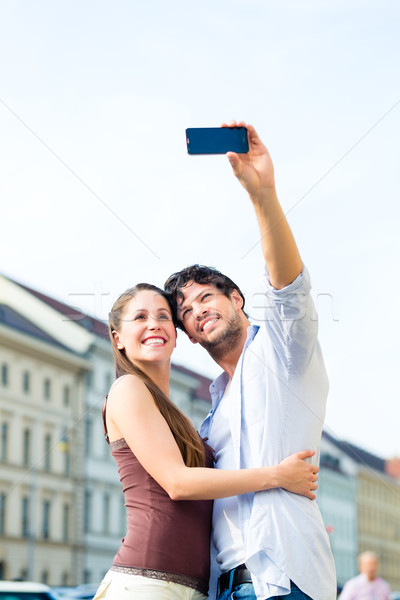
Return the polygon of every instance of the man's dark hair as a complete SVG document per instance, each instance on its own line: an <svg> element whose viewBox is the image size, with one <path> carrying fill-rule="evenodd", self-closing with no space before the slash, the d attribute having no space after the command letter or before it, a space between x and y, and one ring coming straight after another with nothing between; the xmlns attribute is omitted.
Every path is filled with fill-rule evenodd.
<svg viewBox="0 0 400 600"><path fill-rule="evenodd" d="M174 310L176 323L180 329L185 330L182 322L178 319L177 314L178 301L182 301L184 296L181 290L185 285L191 281L195 283L204 284L212 284L223 293L226 297L230 298L231 293L235 290L239 293L243 300L242 310L244 311L245 298L239 287L228 277L213 267L204 266L204 265L195 264L171 275L164 284L165 291L170 294Z"/></svg>

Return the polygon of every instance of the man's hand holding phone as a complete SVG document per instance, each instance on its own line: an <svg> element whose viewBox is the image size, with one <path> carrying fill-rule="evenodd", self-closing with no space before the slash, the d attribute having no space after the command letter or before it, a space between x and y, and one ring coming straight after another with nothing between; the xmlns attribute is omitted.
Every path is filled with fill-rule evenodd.
<svg viewBox="0 0 400 600"><path fill-rule="evenodd" d="M253 126L249 125L242 121L240 122L232 121L227 124L223 123L222 128L232 128L236 127L245 128L248 134L249 152L245 154L239 154L235 152L228 152L227 155L235 175L254 201L262 195L275 189L274 170L272 161L269 153L266 147L262 142Z"/></svg>

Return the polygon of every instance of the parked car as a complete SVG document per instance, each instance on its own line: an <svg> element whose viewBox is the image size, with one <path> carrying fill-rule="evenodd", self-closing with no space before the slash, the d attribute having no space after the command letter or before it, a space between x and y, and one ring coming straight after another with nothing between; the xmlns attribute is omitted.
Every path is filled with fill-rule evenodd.
<svg viewBox="0 0 400 600"><path fill-rule="evenodd" d="M395 591L390 594L390 600L400 600L400 591Z"/></svg>
<svg viewBox="0 0 400 600"><path fill-rule="evenodd" d="M53 593L55 593L60 600L92 600L92 599L96 592L99 584L84 584L74 587L53 587Z"/></svg>
<svg viewBox="0 0 400 600"><path fill-rule="evenodd" d="M58 596L54 594L49 586L42 584L33 582L5 581L0 581L0 600L59 600Z"/></svg>

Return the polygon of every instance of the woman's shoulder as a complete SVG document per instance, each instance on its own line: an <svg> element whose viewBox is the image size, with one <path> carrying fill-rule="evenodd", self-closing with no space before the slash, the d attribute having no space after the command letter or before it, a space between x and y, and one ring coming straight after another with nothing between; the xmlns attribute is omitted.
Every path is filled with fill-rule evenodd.
<svg viewBox="0 0 400 600"><path fill-rule="evenodd" d="M138 376L134 374L125 374L116 379L111 386L108 395L108 402L112 402L122 397L126 397L127 393L129 396L136 395L137 393L144 394L149 394L148 390L143 380Z"/></svg>

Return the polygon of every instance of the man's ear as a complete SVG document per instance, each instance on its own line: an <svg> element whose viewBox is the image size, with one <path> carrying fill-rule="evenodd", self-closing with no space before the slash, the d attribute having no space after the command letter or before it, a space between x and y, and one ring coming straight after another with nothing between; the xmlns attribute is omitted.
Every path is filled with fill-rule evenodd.
<svg viewBox="0 0 400 600"><path fill-rule="evenodd" d="M125 348L119 337L119 335L117 331L113 330L112 333L115 343L117 348L121 350Z"/></svg>
<svg viewBox="0 0 400 600"><path fill-rule="evenodd" d="M230 293L230 298L235 307L238 311L242 310L243 306L243 299L242 297L236 289L235 289Z"/></svg>
<svg viewBox="0 0 400 600"><path fill-rule="evenodd" d="M197 344L199 342L196 340L185 331L186 334L189 339L193 344Z"/></svg>

